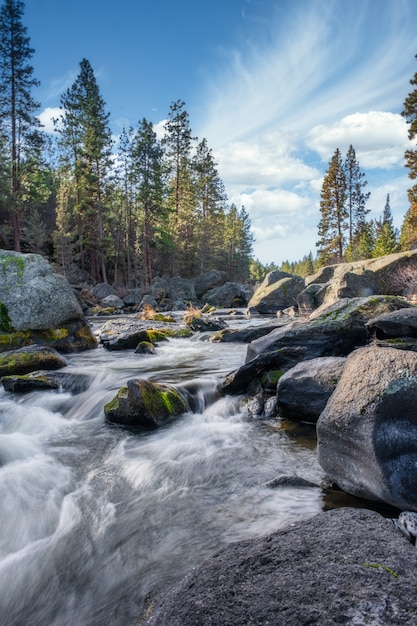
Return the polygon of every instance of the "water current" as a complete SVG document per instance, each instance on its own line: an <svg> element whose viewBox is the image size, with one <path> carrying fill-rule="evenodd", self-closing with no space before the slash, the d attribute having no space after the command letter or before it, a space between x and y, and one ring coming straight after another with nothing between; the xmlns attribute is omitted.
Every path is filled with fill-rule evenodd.
<svg viewBox="0 0 417 626"><path fill-rule="evenodd" d="M201 405L200 412L187 414L157 431L139 434L105 423L103 407L131 377L178 384L191 384L201 397L208 399L217 379L244 363L246 345L208 342L197 336L190 339L173 339L158 346L156 355L136 355L133 351L109 352L102 348L71 356L68 371L88 376L89 388L79 393L37 391L17 396L0 391L0 623L9 626L134 626L149 595L157 596L210 554L231 541L263 535L323 510L322 491L318 488L288 488L272 489L264 484L280 474L296 474L318 483L322 477L311 436L296 437L276 421L250 418L237 398L224 398Z"/></svg>

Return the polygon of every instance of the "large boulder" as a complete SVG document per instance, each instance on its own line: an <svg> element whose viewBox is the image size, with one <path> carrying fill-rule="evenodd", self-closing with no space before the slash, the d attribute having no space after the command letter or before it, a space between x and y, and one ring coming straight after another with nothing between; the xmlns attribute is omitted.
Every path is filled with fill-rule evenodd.
<svg viewBox="0 0 417 626"><path fill-rule="evenodd" d="M194 281L189 279L185 279L180 277L173 277L169 279L168 286L168 291L167 296L170 300L174 301L183 300L192 302L196 302L196 295L195 290Z"/></svg>
<svg viewBox="0 0 417 626"><path fill-rule="evenodd" d="M203 299L204 294L210 290L220 286L224 284L226 280L226 273L219 270L210 270L198 276L195 281L195 292L198 299Z"/></svg>
<svg viewBox="0 0 417 626"><path fill-rule="evenodd" d="M416 578L417 550L395 527L393 523L375 512L364 509L342 508L320 514L307 520L295 522L271 535L261 538L231 543L194 569L170 591L145 622L150 626L247 626L312 625L331 626L336 624L394 626L414 625L417 612Z"/></svg>
<svg viewBox="0 0 417 626"><path fill-rule="evenodd" d="M187 411L187 405L183 397L173 386L142 379L127 380L127 385L120 390L114 399L105 405L104 410L106 419L110 422L142 430L155 429L164 425L169 421Z"/></svg>
<svg viewBox="0 0 417 626"><path fill-rule="evenodd" d="M348 357L340 380L317 423L318 451L318 460L330 479L347 492L358 497L385 502L401 509L417 510L417 356L416 352L370 346L355 351Z"/></svg>
<svg viewBox="0 0 417 626"><path fill-rule="evenodd" d="M276 274L274 272L267 275L260 287L257 289L249 301L248 306L250 309L255 308L261 314L274 314L282 310L297 304L297 297L305 289L305 284L304 279L298 276L284 276L275 282L271 282L271 274ZM279 271L278 275L283 274Z"/></svg>
<svg viewBox="0 0 417 626"><path fill-rule="evenodd" d="M278 349L288 345L305 347L306 353L306 358L314 358L322 356L346 356L356 347L365 344L369 336L369 332L366 325L369 320L381 314L412 306L403 299L393 296L372 296L374 297L354 298L340 300L328 307L318 315L304 322L299 322L273 331L266 336L252 342L248 347L246 361L250 360L263 352Z"/></svg>
<svg viewBox="0 0 417 626"><path fill-rule="evenodd" d="M288 419L312 422L316 422L325 407L328 400L334 391L342 373L346 361L346 357L322 357L301 362L280 377L277 387L277 407L279 415Z"/></svg>
<svg viewBox="0 0 417 626"><path fill-rule="evenodd" d="M247 304L252 294L252 290L249 286L233 282L227 282L220 286L210 290L204 294L204 302L212 306L225 308L236 307L245 307Z"/></svg>
<svg viewBox="0 0 417 626"><path fill-rule="evenodd" d="M362 297L375 294L410 295L410 275L414 276L414 285L417 286L417 250L392 254L377 258L348 263L343 263L322 268L315 274L305 279L306 288L309 288L308 293L301 292L299 299L300 309L307 304L319 306L328 306L340 299L345 298ZM313 294L311 286L313 285L320 285L320 289L315 289Z"/></svg>
<svg viewBox="0 0 417 626"><path fill-rule="evenodd" d="M144 320L132 317L124 317L119 319L109 320L101 327L99 334L99 341L106 349L115 351L122 350L135 349L141 341L146 341L154 344L169 337L186 337L190 335L188 328L183 324L153 321L148 322Z"/></svg>
<svg viewBox="0 0 417 626"><path fill-rule="evenodd" d="M16 345L39 343L51 346L67 352L91 348L96 346L96 341L85 319L79 303L66 278L56 273L51 266L42 256L35 254L23 254L3 249L0 253L0 298L1 310L0 333L8 335L3 342L0 334L0 351Z"/></svg>

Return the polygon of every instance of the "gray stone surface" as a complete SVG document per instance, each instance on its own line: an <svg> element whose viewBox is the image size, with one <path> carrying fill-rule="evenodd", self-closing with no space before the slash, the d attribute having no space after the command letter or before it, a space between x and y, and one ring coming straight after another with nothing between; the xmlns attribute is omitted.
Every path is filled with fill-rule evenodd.
<svg viewBox="0 0 417 626"><path fill-rule="evenodd" d="M305 284L304 279L298 276L287 276L282 278L276 282L271 283L266 282L270 275L268 275L260 287L255 292L247 304L249 308L255 307L260 314L274 314L281 310L297 304L297 297L305 289Z"/></svg>
<svg viewBox="0 0 417 626"><path fill-rule="evenodd" d="M318 460L330 479L347 492L358 497L382 501L404 510L417 511L417 356L415 352L372 346L356 350L348 357L340 380L317 423L318 451Z"/></svg>
<svg viewBox="0 0 417 626"><path fill-rule="evenodd" d="M75 295L66 278L56 273L46 259L36 254L22 254L7 250L0 250L0 301L5 305L12 324L15 330L19 331L32 330L43 330L60 327L66 321L83 319L83 313Z"/></svg>
<svg viewBox="0 0 417 626"><path fill-rule="evenodd" d="M345 356L357 346L364 345L370 335L365 323L370 319L380 314L409 306L403 299L392 296L372 296L374 297L344 299L338 301L315 317L303 322L296 322L291 326L273 331L264 337L252 342L248 347L246 361L249 361L263 352L282 348L288 346L301 346L306 348L306 358L314 358L322 356Z"/></svg>
<svg viewBox="0 0 417 626"><path fill-rule="evenodd" d="M322 357L301 362L287 372L279 379L277 387L277 407L279 415L286 418L313 422L317 420L324 409L328 400L334 391L342 373L346 361L345 357Z"/></svg>
<svg viewBox="0 0 417 626"><path fill-rule="evenodd" d="M393 523L377 513L363 509L337 509L291 525L265 538L232 543L196 568L165 597L146 623L150 626L298 626L305 625L332 626L339 624L384 626L410 625L415 623L417 612L417 551L395 527Z"/></svg>

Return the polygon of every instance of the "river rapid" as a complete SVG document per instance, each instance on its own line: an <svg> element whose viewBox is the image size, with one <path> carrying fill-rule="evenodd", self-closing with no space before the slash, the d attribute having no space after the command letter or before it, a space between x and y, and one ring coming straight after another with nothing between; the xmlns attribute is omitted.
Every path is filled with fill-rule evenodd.
<svg viewBox="0 0 417 626"><path fill-rule="evenodd" d="M219 548L232 541L265 535L294 521L314 515L324 507L320 488L270 488L264 484L280 474L296 474L318 483L324 477L316 459L312 426L297 436L275 420L252 419L237 398L212 399L216 380L240 366L245 360L246 344L212 343L197 335L189 339L173 339L158 346L156 355L136 355L133 351L109 352L102 348L70 356L69 371L89 377L89 388L81 393L34 392L16 396L0 391L0 623L9 626L134 626L147 603ZM199 412L187 414L159 430L140 434L104 423L103 407L130 378L148 378L160 383L191 384L201 399Z"/></svg>

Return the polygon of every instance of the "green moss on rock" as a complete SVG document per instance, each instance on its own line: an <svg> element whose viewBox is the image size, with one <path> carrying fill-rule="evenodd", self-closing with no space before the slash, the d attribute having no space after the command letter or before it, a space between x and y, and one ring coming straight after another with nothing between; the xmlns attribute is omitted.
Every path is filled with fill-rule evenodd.
<svg viewBox="0 0 417 626"><path fill-rule="evenodd" d="M14 330L12 323L8 314L7 307L3 304L5 303L0 302L0 333L12 333Z"/></svg>
<svg viewBox="0 0 417 626"><path fill-rule="evenodd" d="M158 428L173 418L186 412L187 406L184 399L174 387L141 379L136 379L127 381L127 386L120 389L115 398L104 406L105 418L110 422L145 430Z"/></svg>

